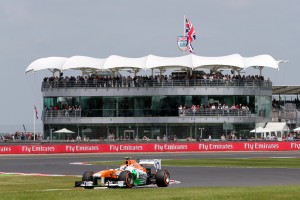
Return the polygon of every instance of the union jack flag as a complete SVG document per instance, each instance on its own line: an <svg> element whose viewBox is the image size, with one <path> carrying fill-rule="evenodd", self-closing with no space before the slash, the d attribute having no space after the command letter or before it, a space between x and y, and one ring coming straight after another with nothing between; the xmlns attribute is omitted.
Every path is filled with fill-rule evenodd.
<svg viewBox="0 0 300 200"><path fill-rule="evenodd" d="M38 118L38 111L35 105L34 104L34 109L36 117L37 120Z"/></svg>
<svg viewBox="0 0 300 200"><path fill-rule="evenodd" d="M185 19L186 34L188 38L188 48L191 53L193 53L193 48L191 44L193 40L194 41L196 38L196 34L193 26L191 22L186 18Z"/></svg>

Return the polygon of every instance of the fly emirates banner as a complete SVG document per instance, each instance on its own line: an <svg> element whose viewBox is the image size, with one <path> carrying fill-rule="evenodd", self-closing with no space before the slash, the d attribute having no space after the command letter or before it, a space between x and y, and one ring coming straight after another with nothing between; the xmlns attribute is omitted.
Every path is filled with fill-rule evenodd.
<svg viewBox="0 0 300 200"><path fill-rule="evenodd" d="M278 142L274 141L274 142L269 141L267 142L189 142L183 143L179 142L169 143L115 143L108 144L94 143L76 143L54 144L20 144L16 145L2 144L0 146L0 154L46 154L69 153L111 153L150 152L148 153L157 152L193 152L232 151L283 151L300 150L300 142L291 142Z"/></svg>

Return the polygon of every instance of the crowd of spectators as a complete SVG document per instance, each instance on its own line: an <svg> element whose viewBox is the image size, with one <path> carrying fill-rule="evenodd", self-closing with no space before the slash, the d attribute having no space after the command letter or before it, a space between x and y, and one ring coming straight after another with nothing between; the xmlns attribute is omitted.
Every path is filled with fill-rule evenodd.
<svg viewBox="0 0 300 200"><path fill-rule="evenodd" d="M217 84L242 84L251 83L254 81L259 82L264 81L264 76L252 75L244 76L238 75L224 75L221 73L212 73L210 74L202 73L200 74L189 75L185 74L166 75L144 76L124 76L120 75L114 76L102 76L98 75L74 76L49 77L45 77L43 81L43 87L55 87L53 88L62 87L126 87L148 87L160 85L170 85L174 84L176 85L185 86Z"/></svg>
<svg viewBox="0 0 300 200"><path fill-rule="evenodd" d="M274 133L268 135L264 138L258 137L257 139L253 136L247 136L243 138L237 136L237 135L233 130L232 132L213 137L210 134L206 137L200 138L199 134L196 139L188 135L185 139L184 137L179 139L175 134L173 136L172 134L168 135L165 134L162 136L157 135L155 139L150 138L145 135L140 139L135 138L130 140L149 142L147 141L170 142L183 142L188 141L186 142L201 141L258 141L277 141L277 138ZM0 142L29 142L34 140L34 135L31 131L26 133L18 131L12 134L7 134L0 137ZM295 132L291 132L289 133L283 134L281 140L284 141L300 141L300 134ZM82 139L80 135L77 135L76 139L67 136L63 139L67 142L86 142L90 141L90 138L84 135ZM127 137L127 135L125 139L121 134L117 139L113 133L109 133L107 137L107 141L110 142L128 141L131 139ZM41 133L35 133L35 141L45 141ZM105 142L104 138L100 137L99 142ZM49 141L49 138L46 139Z"/></svg>
<svg viewBox="0 0 300 200"><path fill-rule="evenodd" d="M56 105L52 106L52 105L48 108L46 105L44 108L45 113L46 111L46 115L49 111L52 112L60 112L64 114L66 118L67 117L68 117L74 113L78 111L81 112L82 109L81 106L76 105L70 106L72 105L63 105L61 110L59 107L59 106Z"/></svg>
<svg viewBox="0 0 300 200"><path fill-rule="evenodd" d="M10 141L32 141L34 140L39 141L43 140L43 137L41 133L36 133L34 136L34 133L30 132L25 133L23 132L16 131L15 133L3 135L0 138L0 140L5 142Z"/></svg>
<svg viewBox="0 0 300 200"><path fill-rule="evenodd" d="M284 133L283 138L283 140L291 141L298 140L296 141L300 140L300 134L298 134L295 132L291 132L285 135Z"/></svg>
<svg viewBox="0 0 300 200"><path fill-rule="evenodd" d="M187 106L183 105L185 106L180 105L178 109L179 115L182 116L189 115L187 116L194 115L201 115L205 114L214 115L227 115L231 114L238 115L246 115L251 113L251 112L248 106L240 104L229 106L225 104L210 104L206 105L200 104L202 105L193 105L189 108L187 108Z"/></svg>
<svg viewBox="0 0 300 200"><path fill-rule="evenodd" d="M56 105L54 106L51 105L48 109L48 106L45 106L44 109L46 111L52 110L56 111L59 110L68 110L70 112L78 110L81 110L81 106L76 105L70 106L72 105L64 105L63 104L62 109L58 108L60 107Z"/></svg>

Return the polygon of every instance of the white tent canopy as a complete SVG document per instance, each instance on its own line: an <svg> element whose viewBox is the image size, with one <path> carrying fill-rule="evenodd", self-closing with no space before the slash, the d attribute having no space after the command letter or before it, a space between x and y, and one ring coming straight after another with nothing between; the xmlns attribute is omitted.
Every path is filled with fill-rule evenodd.
<svg viewBox="0 0 300 200"><path fill-rule="evenodd" d="M220 69L239 70L254 66L265 67L269 67L277 69L279 68L279 62L269 55L262 55L251 57L243 57L239 54L235 54L218 57L205 57L192 54L176 57L162 57L151 55L138 58L129 58L116 55L112 55L107 58L95 58L84 56L74 56L69 58L61 57L51 57L38 59L30 64L26 69L25 73L33 71L33 72L45 69L59 70L61 71L69 69L86 70L84 69L95 70L108 70L115 71L119 69L130 68L142 69L165 68L169 68L180 69L184 67L192 69L198 68L218 70Z"/></svg>
<svg viewBox="0 0 300 200"><path fill-rule="evenodd" d="M281 131L279 132L288 131L290 130L286 123L287 122L270 122L266 124L265 128L270 130L270 132L274 132Z"/></svg>
<svg viewBox="0 0 300 200"><path fill-rule="evenodd" d="M259 127L250 131L252 133L268 133L273 131L267 128Z"/></svg>
<svg viewBox="0 0 300 200"><path fill-rule="evenodd" d="M296 127L298 128L293 129L293 131L300 131L300 127Z"/></svg>
<svg viewBox="0 0 300 200"><path fill-rule="evenodd" d="M268 122L265 127L259 127L255 129L250 131L252 133L257 133L256 137L261 138L270 139L277 138L278 141L281 141L283 136L286 133L284 132L289 132L289 128L285 122Z"/></svg>
<svg viewBox="0 0 300 200"><path fill-rule="evenodd" d="M53 133L71 133L71 134L75 132L69 130L65 128L58 130Z"/></svg>

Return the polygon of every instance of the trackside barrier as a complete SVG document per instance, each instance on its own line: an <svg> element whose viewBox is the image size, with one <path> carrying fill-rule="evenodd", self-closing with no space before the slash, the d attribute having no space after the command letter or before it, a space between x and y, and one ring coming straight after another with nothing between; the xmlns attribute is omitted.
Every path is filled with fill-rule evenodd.
<svg viewBox="0 0 300 200"><path fill-rule="evenodd" d="M0 154L46 154L69 153L128 153L135 152L133 153L144 152L148 153L169 152L205 152L220 151L224 152L228 151L293 151L300 150L300 142L198 142L196 143L152 143L118 144L49 144L35 144L13 145L0 145Z"/></svg>

